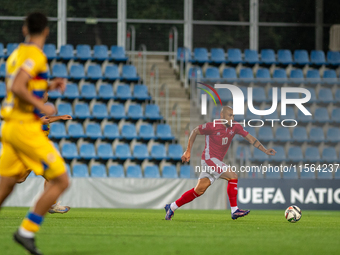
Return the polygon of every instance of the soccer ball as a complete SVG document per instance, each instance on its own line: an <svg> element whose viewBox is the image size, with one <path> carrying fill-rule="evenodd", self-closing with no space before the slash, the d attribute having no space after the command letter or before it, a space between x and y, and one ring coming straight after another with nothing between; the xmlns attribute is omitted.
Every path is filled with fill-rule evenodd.
<svg viewBox="0 0 340 255"><path fill-rule="evenodd" d="M289 222L294 223L300 220L302 215L301 210L300 208L294 205L292 205L287 208L285 212L285 217Z"/></svg>

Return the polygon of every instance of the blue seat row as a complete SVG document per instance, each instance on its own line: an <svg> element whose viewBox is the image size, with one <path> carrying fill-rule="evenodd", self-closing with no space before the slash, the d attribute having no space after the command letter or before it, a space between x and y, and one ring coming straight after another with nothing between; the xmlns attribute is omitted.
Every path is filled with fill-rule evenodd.
<svg viewBox="0 0 340 255"><path fill-rule="evenodd" d="M162 144L154 144L149 152L146 144L136 144L131 150L129 144L125 143L117 144L113 150L112 144L108 143L100 143L96 149L94 143L82 143L79 147L79 151L76 144L71 142L66 142L61 145L61 154L64 158L68 160L77 159L86 159L84 160L99 159L105 160L112 159L126 160L128 159L143 160L147 159L160 160L166 159L167 160L180 160L183 153L182 145L176 144L170 144L168 147L168 154L166 151L166 147ZM57 142L55 145L58 150L59 150Z"/></svg>
<svg viewBox="0 0 340 255"><path fill-rule="evenodd" d="M121 119L131 119L135 120L139 119L158 120L162 119L158 105L150 104L145 105L145 109L143 114L143 107L139 104L130 104L130 105L126 114L125 109L124 104L112 104L108 112L107 104L101 103L94 103L90 110L89 104L83 102L75 103L73 111L71 103L65 102L63 103L59 103L57 106L58 115L70 115L75 118L80 119L102 119L106 118Z"/></svg>
<svg viewBox="0 0 340 255"><path fill-rule="evenodd" d="M112 85L104 83L100 85L97 92L96 87L93 83L84 83L79 89L78 84L70 83L66 85L66 88L62 95L59 90L49 91L49 98L54 99L60 98L71 99L83 99L87 100L98 99L107 100L111 99L126 100L130 99L135 100L142 101L151 99L146 85L138 84L133 86L133 91L130 86L126 84L122 84L118 85L115 92ZM2 85L0 81L0 98L6 91L2 92Z"/></svg>
<svg viewBox="0 0 340 255"><path fill-rule="evenodd" d="M66 65L62 63L53 65L51 77L58 77L70 79L74 80L78 80L83 79L96 81L100 79L112 81L117 80L132 82L139 82L140 78L137 73L135 66L131 65L123 65L122 69L122 73L120 76L119 70L117 65L107 65L105 68L104 75L102 72L101 66L97 64L92 64L88 66L87 72L85 75L85 70L83 64L75 64L71 65L69 75L68 73Z"/></svg>
<svg viewBox="0 0 340 255"><path fill-rule="evenodd" d="M287 156L283 146L273 146L273 149L277 151L276 156L269 156L265 154L259 150L254 150L252 156L250 151L249 146L239 146L236 151L236 159L241 159L242 156L245 160L247 156L249 160L259 162L267 161L278 162L299 162L303 161L305 163L314 163L318 162L329 163L335 163L339 162L338 156L334 147L324 147L322 152L320 156L319 147L312 146L308 146L303 154L301 147L297 146L292 146L288 149Z"/></svg>
<svg viewBox="0 0 340 255"><path fill-rule="evenodd" d="M207 63L220 64L224 63L229 64L250 64L248 65L261 64L269 65L276 64L287 65L291 64L302 65L314 65L319 66L323 65L340 66L340 52L328 51L327 54L327 60L324 52L319 50L312 50L309 58L307 50L295 50L293 55L290 50L284 49L278 50L277 55L276 55L273 49L262 49L260 54L255 50L245 49L243 58L241 49L228 49L227 54L227 58L224 49L220 48L212 48L210 52L211 54L209 59L207 48L195 48L193 54L186 48L179 47L177 53L177 60L182 60L189 61L193 63L202 64Z"/></svg>
<svg viewBox="0 0 340 255"><path fill-rule="evenodd" d="M156 128L156 134L152 124L141 124L138 133L134 124L124 124L120 132L117 124L113 124L109 123L104 126L102 130L100 124L96 123L90 123L84 126L80 123L71 123L66 127L64 123L60 122L55 122L50 125L50 137L56 139L68 138L72 138L79 139L77 138L103 139L107 139L111 140L118 139L124 139L128 140L137 139L146 140L155 139L166 140L170 140L175 139L168 124L158 124Z"/></svg>

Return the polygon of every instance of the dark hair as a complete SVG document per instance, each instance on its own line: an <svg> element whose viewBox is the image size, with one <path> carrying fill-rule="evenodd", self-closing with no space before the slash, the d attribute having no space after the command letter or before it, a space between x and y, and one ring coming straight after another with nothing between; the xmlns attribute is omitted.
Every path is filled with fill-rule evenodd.
<svg viewBox="0 0 340 255"><path fill-rule="evenodd" d="M37 12L33 12L28 15L25 20L24 25L26 25L28 29L28 33L31 35L37 35L42 33L44 29L48 26L48 21L47 17L43 13Z"/></svg>

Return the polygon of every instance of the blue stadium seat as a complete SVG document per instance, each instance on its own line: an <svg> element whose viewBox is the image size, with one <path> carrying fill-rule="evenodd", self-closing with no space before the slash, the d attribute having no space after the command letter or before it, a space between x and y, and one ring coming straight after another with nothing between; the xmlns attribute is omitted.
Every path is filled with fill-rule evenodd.
<svg viewBox="0 0 340 255"><path fill-rule="evenodd" d="M75 99L80 97L79 94L78 85L76 84L70 83L72 84L67 84L66 87L65 92L64 90L63 96L68 99Z"/></svg>
<svg viewBox="0 0 340 255"><path fill-rule="evenodd" d="M326 64L326 60L324 52L320 50L312 50L311 53L311 63L318 66L324 65Z"/></svg>
<svg viewBox="0 0 340 255"><path fill-rule="evenodd" d="M114 119L124 119L126 118L125 109L123 104L112 104L110 110L110 116Z"/></svg>
<svg viewBox="0 0 340 255"><path fill-rule="evenodd" d="M254 150L253 154L253 158L252 156L251 161L260 162L261 162L265 161L269 159L269 156L263 152L259 150Z"/></svg>
<svg viewBox="0 0 340 255"><path fill-rule="evenodd" d="M133 149L133 157L138 160L143 160L151 158L149 156L148 150L146 144L136 144Z"/></svg>
<svg viewBox="0 0 340 255"><path fill-rule="evenodd" d="M334 123L340 123L340 108L333 108L331 115L331 121Z"/></svg>
<svg viewBox="0 0 340 255"><path fill-rule="evenodd" d="M294 60L295 64L301 65L305 65L309 64L309 59L308 52L305 50L295 50L294 53Z"/></svg>
<svg viewBox="0 0 340 255"><path fill-rule="evenodd" d="M330 65L335 66L336 66L340 65L340 52L338 51L328 51L327 54L327 61Z"/></svg>
<svg viewBox="0 0 340 255"><path fill-rule="evenodd" d="M95 150L94 144L90 143L83 143L82 145L81 143L79 150L79 154L82 159L88 160L95 159L97 158Z"/></svg>
<svg viewBox="0 0 340 255"><path fill-rule="evenodd" d="M264 64L269 65L276 64L276 61L275 54L274 50L270 49L262 49L261 52L261 63Z"/></svg>
<svg viewBox="0 0 340 255"><path fill-rule="evenodd" d="M6 76L6 63L2 63L0 66L0 76L1 78L5 78Z"/></svg>
<svg viewBox="0 0 340 255"><path fill-rule="evenodd" d="M125 100L132 99L132 97L129 85L118 85L116 91L116 96L118 99Z"/></svg>
<svg viewBox="0 0 340 255"><path fill-rule="evenodd" d="M170 159L177 160L181 160L182 154L183 156L183 149L181 145L179 144L170 144L168 147L168 156Z"/></svg>
<svg viewBox="0 0 340 255"><path fill-rule="evenodd" d="M183 60L184 62L186 61L190 61L191 59L191 53L189 49L183 47L179 47L177 50L177 60L179 61Z"/></svg>
<svg viewBox="0 0 340 255"><path fill-rule="evenodd" d="M307 72L306 77L306 82L307 82L311 84L317 84L321 82L320 74L318 70L313 69L309 69Z"/></svg>
<svg viewBox="0 0 340 255"><path fill-rule="evenodd" d="M101 84L99 88L98 94L98 98L106 100L113 99L115 98L113 91L113 89L112 85L106 84Z"/></svg>
<svg viewBox="0 0 340 255"><path fill-rule="evenodd" d="M85 133L88 138L96 140L96 139L103 138L101 131L101 128L99 124L97 123L89 123L86 127Z"/></svg>
<svg viewBox="0 0 340 255"><path fill-rule="evenodd" d="M0 58L4 58L5 56L4 51L4 47L2 43L0 43Z"/></svg>
<svg viewBox="0 0 340 255"><path fill-rule="evenodd" d="M307 132L305 127L295 127L293 130L292 136L292 140L295 142L299 142L300 143L308 141L308 139Z"/></svg>
<svg viewBox="0 0 340 255"><path fill-rule="evenodd" d="M292 69L290 73L290 82L297 84L300 84L305 82L304 76L302 70L300 69Z"/></svg>
<svg viewBox="0 0 340 255"><path fill-rule="evenodd" d="M61 147L61 154L63 158L68 159L79 158L77 148L75 144L73 143L64 143Z"/></svg>
<svg viewBox="0 0 340 255"><path fill-rule="evenodd" d="M159 171L158 166L154 165L149 165L145 167L144 172L144 178L160 178L160 174Z"/></svg>
<svg viewBox="0 0 340 255"><path fill-rule="evenodd" d="M151 96L149 95L147 86L145 85L139 84L141 85L134 85L133 96L135 99L143 101L146 100L151 100Z"/></svg>
<svg viewBox="0 0 340 255"><path fill-rule="evenodd" d="M180 178L191 178L191 174L190 165L181 165L180 168Z"/></svg>
<svg viewBox="0 0 340 255"><path fill-rule="evenodd" d="M277 152L276 155L272 156L270 156L270 160L277 162L287 161L286 160L287 158L286 157L285 150L283 146L273 146L273 149Z"/></svg>
<svg viewBox="0 0 340 255"><path fill-rule="evenodd" d="M97 155L99 159L106 160L111 159L115 159L115 157L113 153L112 145L108 143L102 143L98 145L97 150Z"/></svg>
<svg viewBox="0 0 340 255"><path fill-rule="evenodd" d="M331 89L323 88L322 87L319 91L318 96L318 100L322 103L328 104L333 102L334 101L333 96Z"/></svg>
<svg viewBox="0 0 340 255"><path fill-rule="evenodd" d="M80 92L81 98L88 100L92 100L92 99L97 97L96 94L96 89L94 84L83 84L81 88L81 94Z"/></svg>
<svg viewBox="0 0 340 255"><path fill-rule="evenodd" d="M259 140L265 142L269 142L274 140L272 129L272 127L264 126L260 128L259 129L258 136Z"/></svg>
<svg viewBox="0 0 340 255"><path fill-rule="evenodd" d="M236 160L246 160L250 158L251 154L249 146L238 146L236 150Z"/></svg>
<svg viewBox="0 0 340 255"><path fill-rule="evenodd" d="M288 153L287 155L288 161L297 162L301 161L303 160L303 156L301 148L297 146L292 146L288 149Z"/></svg>
<svg viewBox="0 0 340 255"><path fill-rule="evenodd" d="M200 67L191 67L188 72L188 79L201 79L199 80L203 79L203 76L202 71Z"/></svg>
<svg viewBox="0 0 340 255"><path fill-rule="evenodd" d="M285 172L284 170L283 175L283 179L298 179L298 173L293 171L295 170L294 169L290 169L290 170Z"/></svg>
<svg viewBox="0 0 340 255"><path fill-rule="evenodd" d="M81 119L92 118L91 113L90 115L89 105L86 103L76 103L74 109L74 114L76 118Z"/></svg>
<svg viewBox="0 0 340 255"><path fill-rule="evenodd" d="M273 96L273 90L271 86L268 91L268 99L266 101L270 103L272 102ZM281 100L281 89L278 89L277 92L277 99L279 103Z"/></svg>
<svg viewBox="0 0 340 255"><path fill-rule="evenodd" d="M158 139L165 140L173 140L174 138L174 136L172 135L170 126L167 124L158 124L156 130L156 135Z"/></svg>
<svg viewBox="0 0 340 255"><path fill-rule="evenodd" d="M303 179L315 179L315 172L308 168L305 168L301 170L300 174L300 178Z"/></svg>
<svg viewBox="0 0 340 255"><path fill-rule="evenodd" d="M152 158L157 160L168 159L167 155L166 157L166 152L165 148L163 144L155 144L152 146L151 153L150 153Z"/></svg>
<svg viewBox="0 0 340 255"><path fill-rule="evenodd" d="M325 70L323 74L323 78L322 81L327 84L333 85L334 84L339 84L339 83L335 70Z"/></svg>
<svg viewBox="0 0 340 255"><path fill-rule="evenodd" d="M254 77L253 72L251 68L241 68L239 78L240 81L247 83L254 82Z"/></svg>
<svg viewBox="0 0 340 255"><path fill-rule="evenodd" d="M52 68L52 77L65 78L69 78L68 74L67 73L66 65L62 63L63 64L55 64Z"/></svg>
<svg viewBox="0 0 340 255"><path fill-rule="evenodd" d="M45 44L43 48L43 51L49 61L50 60L57 59L56 48L55 44Z"/></svg>
<svg viewBox="0 0 340 255"><path fill-rule="evenodd" d="M291 136L288 128L282 127L278 127L276 130L275 135L275 139L279 142L287 142L291 140Z"/></svg>
<svg viewBox="0 0 340 255"><path fill-rule="evenodd" d="M336 171L334 175L335 180L336 179L340 179L340 171Z"/></svg>
<svg viewBox="0 0 340 255"><path fill-rule="evenodd" d="M85 73L84 68L82 64L73 64L70 68L70 79L77 80L84 79L85 77Z"/></svg>
<svg viewBox="0 0 340 255"><path fill-rule="evenodd" d="M134 124L124 124L121 130L121 136L125 139L130 140L138 138L135 126Z"/></svg>
<svg viewBox="0 0 340 255"><path fill-rule="evenodd" d="M140 126L139 133L139 137L144 140L148 140L157 138L155 136L154 130L152 125L148 124L143 124Z"/></svg>
<svg viewBox="0 0 340 255"><path fill-rule="evenodd" d="M269 69L265 68L259 68L256 73L256 82L262 83L266 83L271 82L271 79Z"/></svg>
<svg viewBox="0 0 340 255"><path fill-rule="evenodd" d="M68 130L68 134L70 138L81 138L85 137L83 128L82 124L78 123L71 123L70 125L69 123Z"/></svg>
<svg viewBox="0 0 340 255"><path fill-rule="evenodd" d="M178 176L176 168L174 165L167 165L163 167L162 173L162 177L165 178L178 178Z"/></svg>
<svg viewBox="0 0 340 255"><path fill-rule="evenodd" d="M149 104L145 106L145 116L147 119L154 120L160 120L164 118L160 115L160 111L158 105Z"/></svg>
<svg viewBox="0 0 340 255"><path fill-rule="evenodd" d="M11 55L11 53L20 45L17 43L8 43L6 49L7 47L7 51L6 55L7 57Z"/></svg>
<svg viewBox="0 0 340 255"><path fill-rule="evenodd" d="M226 62L225 55L225 53L224 49L220 48L211 48L210 52L211 54L211 61L213 64L217 64L218 65Z"/></svg>
<svg viewBox="0 0 340 255"><path fill-rule="evenodd" d="M102 103L95 103L93 106L92 110L92 114L95 119L101 119L108 118L109 115L108 114L107 108L106 104Z"/></svg>
<svg viewBox="0 0 340 255"><path fill-rule="evenodd" d="M57 111L59 116L64 115L71 115L71 116L73 115L72 108L71 104L69 103L59 103L57 107Z"/></svg>
<svg viewBox="0 0 340 255"><path fill-rule="evenodd" d="M305 156L304 160L307 162L316 162L320 160L320 154L318 148L319 147L314 147L308 146L310 147L307 147L305 152Z"/></svg>
<svg viewBox="0 0 340 255"><path fill-rule="evenodd" d="M252 119L258 119L259 117L260 116L256 115L249 110L251 109L247 109L246 114L246 118L247 120Z"/></svg>
<svg viewBox="0 0 340 255"><path fill-rule="evenodd" d="M140 104L130 104L128 109L127 114L128 118L132 119L133 120L143 119L144 118L143 114L143 110Z"/></svg>
<svg viewBox="0 0 340 255"><path fill-rule="evenodd" d="M340 142L340 130L339 128L331 127L327 129L327 133L326 136L327 142L332 143L336 143Z"/></svg>
<svg viewBox="0 0 340 255"><path fill-rule="evenodd" d="M232 102L232 95L230 91L231 90L225 89L217 89L217 93L218 93L220 97L222 102ZM216 113L219 115L219 112Z"/></svg>
<svg viewBox="0 0 340 255"><path fill-rule="evenodd" d="M125 177L124 170L122 165L111 165L109 168L109 177L118 178L123 178Z"/></svg>
<svg viewBox="0 0 340 255"><path fill-rule="evenodd" d="M66 166L66 170L68 174L69 177L73 176L72 175L71 171L70 166L69 164L65 164Z"/></svg>
<svg viewBox="0 0 340 255"><path fill-rule="evenodd" d="M324 141L325 141L324 133L322 128L316 127L314 127L310 129L309 138L311 143L312 142L316 143L320 143Z"/></svg>
<svg viewBox="0 0 340 255"><path fill-rule="evenodd" d="M130 165L127 167L126 176L128 178L142 178L142 172L140 166L136 165Z"/></svg>
<svg viewBox="0 0 340 255"><path fill-rule="evenodd" d="M246 126L244 129L250 134L255 137L257 136L256 133L255 128L253 127ZM246 141L242 136L238 135L236 135L236 139L240 141Z"/></svg>
<svg viewBox="0 0 340 255"><path fill-rule="evenodd" d="M268 179L280 179L281 177L279 170L278 172L277 172L273 170L274 171L270 171L266 172L265 176L267 180Z"/></svg>
<svg viewBox="0 0 340 255"><path fill-rule="evenodd" d="M119 73L119 69L117 65L107 65L104 72L104 80L107 80L111 81L120 80L121 78Z"/></svg>
<svg viewBox="0 0 340 255"><path fill-rule="evenodd" d="M314 121L318 123L325 123L330 122L329 116L327 108L323 107L318 107L320 108L316 108L314 114Z"/></svg>
<svg viewBox="0 0 340 255"><path fill-rule="evenodd" d="M224 68L222 75L222 79L232 83L236 81L238 79L237 76L235 68Z"/></svg>
<svg viewBox="0 0 340 255"><path fill-rule="evenodd" d="M274 112L268 115L264 115L260 117L264 120L267 119L279 119L278 112L279 111L274 111Z"/></svg>
<svg viewBox="0 0 340 255"><path fill-rule="evenodd" d="M111 46L111 59L115 60L113 61L122 62L126 62L128 59L129 58L125 55L125 51L123 47L121 46Z"/></svg>
<svg viewBox="0 0 340 255"><path fill-rule="evenodd" d="M91 177L102 178L106 178L107 176L107 174L105 166L102 164L94 164L96 165L92 165L90 170L91 174Z"/></svg>
<svg viewBox="0 0 340 255"><path fill-rule="evenodd" d="M7 94L6 87L6 86L4 82L0 82L0 98L5 98Z"/></svg>
<svg viewBox="0 0 340 255"><path fill-rule="evenodd" d="M53 138L59 139L66 138L68 137L66 133L66 131L64 123L56 122L50 124L50 137Z"/></svg>
<svg viewBox="0 0 340 255"><path fill-rule="evenodd" d="M97 64L91 64L93 65L89 65L87 71L87 79L89 79L95 81L100 80L98 79L103 79L104 77L102 75L101 67Z"/></svg>
<svg viewBox="0 0 340 255"><path fill-rule="evenodd" d="M73 177L89 177L89 175L87 165L83 164L75 164L73 167Z"/></svg>
<svg viewBox="0 0 340 255"><path fill-rule="evenodd" d="M333 177L332 170L328 168L324 169L323 167L320 171L321 172L317 171L316 170L317 175L317 179L333 179Z"/></svg>
<svg viewBox="0 0 340 255"><path fill-rule="evenodd" d="M208 80L212 80L214 81L220 79L219 69L216 67L209 67L206 69L205 78L203 79Z"/></svg>
<svg viewBox="0 0 340 255"><path fill-rule="evenodd" d="M120 138L119 130L117 124L107 124L104 126L103 135L106 139L113 140L117 138Z"/></svg>
<svg viewBox="0 0 340 255"><path fill-rule="evenodd" d="M314 88L307 88L311 94L311 97L309 101L307 102L306 103L306 104L310 104L314 103L318 101L316 97L316 93Z"/></svg>
<svg viewBox="0 0 340 255"><path fill-rule="evenodd" d="M228 49L227 56L228 54L227 58L227 62L235 65L236 63L236 65L240 63L244 63L244 61L242 59L242 54L240 49Z"/></svg>
<svg viewBox="0 0 340 255"><path fill-rule="evenodd" d="M335 163L339 161L337 155L336 151L334 147L324 147L322 153L322 161L328 163Z"/></svg>
<svg viewBox="0 0 340 255"><path fill-rule="evenodd" d="M260 87L253 87L253 102L258 103L264 103L262 102L266 101L266 96L264 88Z"/></svg>
<svg viewBox="0 0 340 255"><path fill-rule="evenodd" d="M98 61L103 61L109 58L108 51L108 47L105 45L95 45L93 48L94 52L93 53L93 58Z"/></svg>
<svg viewBox="0 0 340 255"><path fill-rule="evenodd" d="M70 60L74 58L74 54L73 52L74 50L73 45L67 44L68 45L63 45L60 47L59 56L61 59L66 61Z"/></svg>
<svg viewBox="0 0 340 255"><path fill-rule="evenodd" d="M304 113L300 110L298 110L297 119L299 121L303 123L308 123L312 122L312 115L304 115ZM306 107L307 110L311 113L312 113L309 107Z"/></svg>
<svg viewBox="0 0 340 255"><path fill-rule="evenodd" d="M258 63L259 63L259 59L257 50L254 50L246 49L244 53L245 57L244 59L246 63L250 65L254 65Z"/></svg>
<svg viewBox="0 0 340 255"><path fill-rule="evenodd" d="M280 49L282 50L278 50L277 57L278 55L278 61L281 65L285 65L285 66L293 63L292 54L290 50L284 49Z"/></svg>
<svg viewBox="0 0 340 255"><path fill-rule="evenodd" d="M76 59L83 61L92 60L91 51L91 49L89 45L85 44L83 45L77 45L76 48Z"/></svg>
<svg viewBox="0 0 340 255"><path fill-rule="evenodd" d="M136 82L140 80L140 78L137 74L136 67L132 65L124 65L122 68L122 74L123 80L125 80L129 82Z"/></svg>
<svg viewBox="0 0 340 255"><path fill-rule="evenodd" d="M194 56L191 62L200 64L209 63L211 62L208 57L208 52L206 48L195 48L194 51Z"/></svg>
<svg viewBox="0 0 340 255"><path fill-rule="evenodd" d="M287 75L285 69L281 69L282 68L278 69L275 69L273 73L273 81L280 84L287 83L288 81Z"/></svg>

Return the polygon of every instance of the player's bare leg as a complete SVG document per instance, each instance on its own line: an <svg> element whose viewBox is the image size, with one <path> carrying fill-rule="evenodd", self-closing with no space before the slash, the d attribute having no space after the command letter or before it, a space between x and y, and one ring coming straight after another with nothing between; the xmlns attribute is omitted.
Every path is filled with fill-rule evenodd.
<svg viewBox="0 0 340 255"><path fill-rule="evenodd" d="M1 207L1 206L6 199L11 193L12 192L14 187L17 182L18 178L16 177L9 177L1 176L0 181L0 209Z"/></svg>
<svg viewBox="0 0 340 255"><path fill-rule="evenodd" d="M58 204L56 199L53 204L48 211L48 212L52 214L56 213L60 213L62 214L67 213L70 209L70 207L68 206L64 206L60 205L60 201ZM45 178L44 186L44 190L46 190L52 185L51 182L46 179Z"/></svg>
<svg viewBox="0 0 340 255"><path fill-rule="evenodd" d="M229 170L223 173L223 174L219 177L228 181L227 192L231 208L231 216L233 220L237 219L237 218L246 216L251 211L247 210L242 210L238 208L237 203L237 197L238 191L237 187L238 183L238 178L237 174L231 171L230 172L230 167Z"/></svg>

